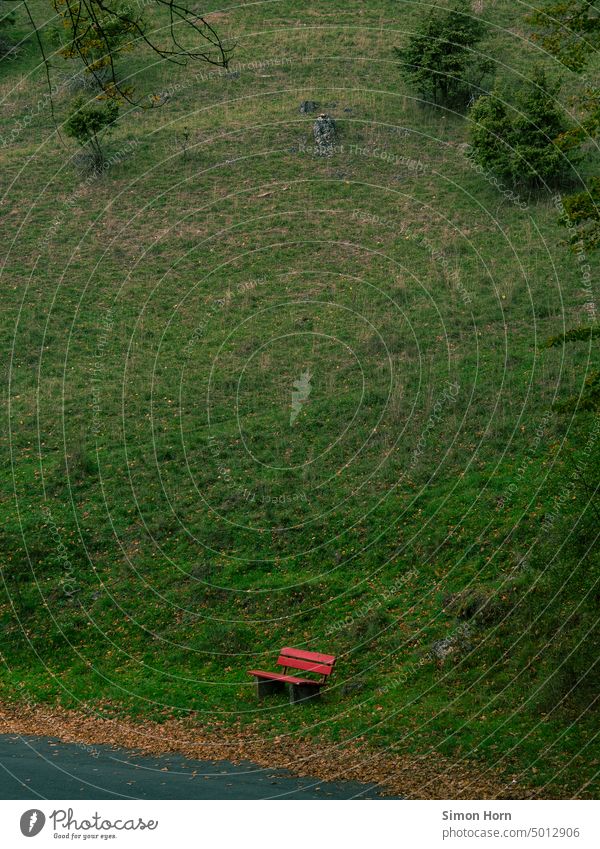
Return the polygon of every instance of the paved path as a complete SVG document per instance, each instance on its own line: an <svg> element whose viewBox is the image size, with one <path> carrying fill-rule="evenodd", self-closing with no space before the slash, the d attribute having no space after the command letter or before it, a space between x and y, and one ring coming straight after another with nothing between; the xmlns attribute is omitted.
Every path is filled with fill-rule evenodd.
<svg viewBox="0 0 600 849"><path fill-rule="evenodd" d="M315 779L297 777L284 770L263 768L248 762L233 764L227 761L212 762L191 760L180 756L146 756L127 750L98 745L94 747L63 742L50 738L5 734L0 736L0 799L121 799L327 799L378 798L376 790L372 787L354 782L321 782Z"/></svg>

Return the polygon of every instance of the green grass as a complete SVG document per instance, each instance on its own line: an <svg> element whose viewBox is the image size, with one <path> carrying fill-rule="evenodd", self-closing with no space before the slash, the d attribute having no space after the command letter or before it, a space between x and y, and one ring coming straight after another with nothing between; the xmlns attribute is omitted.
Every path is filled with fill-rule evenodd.
<svg viewBox="0 0 600 849"><path fill-rule="evenodd" d="M550 192L525 197L526 210L508 202L470 167L461 145L469 139L465 117L421 106L403 86L393 52L422 10L413 3L328 1L299 12L291 2L234 8L219 23L238 40L236 63L278 62L186 85L186 71L128 54L121 66L146 94L183 84L162 109L124 113L107 149L117 160L105 176L86 183L69 160L76 147L54 135L33 43L26 45L2 76L2 135L14 134L1 153L7 196L2 211L7 253L0 318L10 386L3 422L1 557L5 582L0 622L2 697L99 706L141 717L197 711L201 721L255 721L266 734L286 730L469 758L521 775L543 793L572 792L594 779L598 765L589 667L597 643L594 631L581 652L597 581L597 562L570 538L580 507L571 503L550 534L539 529L569 473L571 452L582 452L592 421L568 422L549 412L555 399L578 391L589 353L583 349L539 353L541 340L585 319L579 266L565 249ZM287 642L340 655L338 679L321 705L293 711L281 700L258 708L245 670ZM428 655L429 646L458 627L443 597L469 588L487 593L497 601L493 618L472 626L470 652L438 669ZM489 43L502 75L527 74L537 51L520 39L526 30L509 1L483 5L494 28ZM317 100L337 121L341 147L330 159L311 154L313 117L298 114L303 99ZM307 367L312 373L310 398L293 427L289 424L292 385ZM64 119L69 97L58 94L55 112ZM190 150L183 157L183 127L191 128ZM458 384L456 398L442 400L449 384ZM28 113L28 127L13 133Z"/></svg>

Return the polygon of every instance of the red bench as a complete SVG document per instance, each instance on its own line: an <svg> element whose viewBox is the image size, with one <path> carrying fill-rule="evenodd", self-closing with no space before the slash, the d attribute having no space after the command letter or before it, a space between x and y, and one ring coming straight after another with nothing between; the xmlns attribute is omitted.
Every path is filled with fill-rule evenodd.
<svg viewBox="0 0 600 849"><path fill-rule="evenodd" d="M249 670L248 674L254 676L256 683L257 697L261 698L269 694L283 690L286 684L290 684L290 703L294 703L319 696L321 688L333 671L336 660L334 656L301 650L293 648L284 647L280 651L277 664L283 668L283 672L272 672L260 670ZM320 680L295 676L287 674L288 669L299 670L320 676Z"/></svg>

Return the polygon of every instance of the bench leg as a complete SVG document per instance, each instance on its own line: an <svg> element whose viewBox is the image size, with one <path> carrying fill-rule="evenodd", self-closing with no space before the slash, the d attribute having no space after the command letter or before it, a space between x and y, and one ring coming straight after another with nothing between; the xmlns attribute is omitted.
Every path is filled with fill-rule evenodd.
<svg viewBox="0 0 600 849"><path fill-rule="evenodd" d="M284 687L284 682L276 680L262 679L255 676L256 688L256 693L258 698L261 699L267 696L283 691Z"/></svg>
<svg viewBox="0 0 600 849"><path fill-rule="evenodd" d="M300 702L320 698L320 685L315 685L317 686L298 684L290 684L290 704L294 704Z"/></svg>

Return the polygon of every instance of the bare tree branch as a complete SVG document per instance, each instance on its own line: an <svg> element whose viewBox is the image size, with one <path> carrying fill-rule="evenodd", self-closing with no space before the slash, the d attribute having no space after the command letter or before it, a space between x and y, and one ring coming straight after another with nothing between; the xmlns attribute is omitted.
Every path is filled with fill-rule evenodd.
<svg viewBox="0 0 600 849"><path fill-rule="evenodd" d="M54 104L52 96L52 90L49 61L48 61L43 43L39 30L29 7L28 0L23 0L23 5L34 32L44 67L49 91L49 99L51 115L53 123L56 125L54 110Z"/></svg>
<svg viewBox="0 0 600 849"><path fill-rule="evenodd" d="M227 69L235 46L227 46L214 28L207 20L176 0L153 0L155 8L167 10L169 17L167 43L163 43L148 31L140 13L117 0L52 0L54 8L66 23L69 37L61 52L68 57L79 57L86 71L93 77L99 88L108 96L123 99L134 105L156 106L133 96L132 87L123 85L118 78L114 60L123 51L142 45L164 60L184 66L190 61L200 61ZM44 46L42 32L29 9L28 0L22 1L30 22L45 69L48 86L52 95L51 70ZM187 33L201 39L206 46L203 50L198 46L186 47L182 37ZM54 108L51 100L52 117L54 121ZM105 68L109 74L107 78L103 72Z"/></svg>

